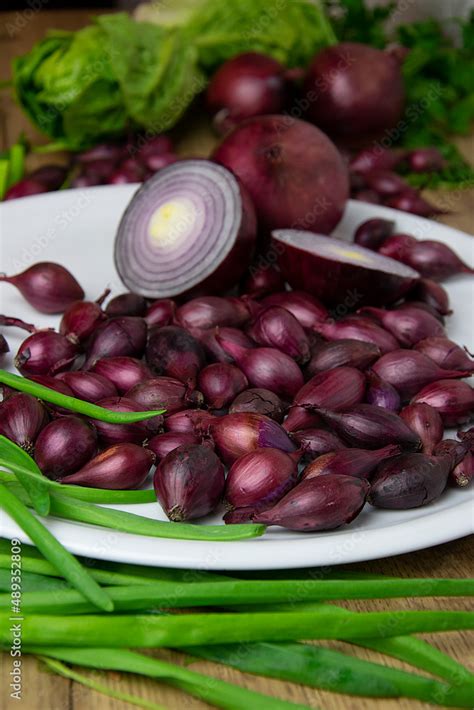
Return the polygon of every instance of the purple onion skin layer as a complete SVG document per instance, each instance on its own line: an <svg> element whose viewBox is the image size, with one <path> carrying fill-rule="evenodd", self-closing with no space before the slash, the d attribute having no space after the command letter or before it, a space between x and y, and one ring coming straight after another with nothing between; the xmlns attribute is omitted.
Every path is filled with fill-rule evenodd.
<svg viewBox="0 0 474 710"><path fill-rule="evenodd" d="M0 280L16 286L24 298L38 311L47 314L55 314L62 313L73 303L84 298L84 291L74 277L61 265L50 262L40 262L33 265L21 273L11 277L0 275Z"/></svg>
<svg viewBox="0 0 474 710"><path fill-rule="evenodd" d="M437 443L433 451L433 456L442 458L444 457L448 457L450 461L450 470L454 469L463 459L469 447L462 441L458 441L454 439L444 439Z"/></svg>
<svg viewBox="0 0 474 710"><path fill-rule="evenodd" d="M125 356L119 357L102 358L96 362L91 371L92 372L106 379L113 384L119 394L123 395L136 385L148 379L152 379L152 373L145 363L135 358Z"/></svg>
<svg viewBox="0 0 474 710"><path fill-rule="evenodd" d="M198 445L190 444L180 446L172 451L161 461L156 470L154 478L154 484L157 497L169 519L178 522L202 517L212 512L222 499L225 483L224 467L214 452L209 447Z"/></svg>
<svg viewBox="0 0 474 710"><path fill-rule="evenodd" d="M291 437L302 451L304 460L311 460L319 456L326 454L331 453L347 448L345 443L334 433L323 429L313 428L301 430L292 433Z"/></svg>
<svg viewBox="0 0 474 710"><path fill-rule="evenodd" d="M79 417L70 415L61 417L53 421L44 428L36 440L35 451L35 460L44 475L51 479L55 480L76 472L81 468L97 453L97 435L95 429L85 420Z"/></svg>
<svg viewBox="0 0 474 710"><path fill-rule="evenodd" d="M425 302L421 301L405 301L397 306L397 311L403 311L403 310L411 312L415 309L424 311L434 317L437 321L443 325L445 324L445 317L437 310L432 306Z"/></svg>
<svg viewBox="0 0 474 710"><path fill-rule="evenodd" d="M352 476L328 475L302 481L274 506L268 510L257 514L253 518L253 522L279 526L292 530L306 532L313 532L334 529L351 522L361 511L365 503L369 488L369 484L364 480Z"/></svg>
<svg viewBox="0 0 474 710"><path fill-rule="evenodd" d="M401 405L401 398L399 393L393 385L379 377L374 371L367 372L367 388L365 396L365 401L369 404L377 406L393 412L399 412Z"/></svg>
<svg viewBox="0 0 474 710"><path fill-rule="evenodd" d="M242 182L249 192L254 203L261 228L269 233L273 229L296 226L326 234L332 230L341 218L349 192L347 170L339 153L329 139L320 131L306 122L277 115L268 115L249 119L235 129L218 147L213 156L214 160L231 170ZM315 204L323 207L318 210L314 209Z"/></svg>
<svg viewBox="0 0 474 710"><path fill-rule="evenodd" d="M380 249L380 253L389 255L398 260L410 266L420 273L422 277L437 281L441 281L460 273L473 273L472 268L465 264L450 247L441 242L430 240L394 241L392 236Z"/></svg>
<svg viewBox="0 0 474 710"><path fill-rule="evenodd" d="M135 444L129 443L124 443L110 447L93 458L75 473L61 478L60 483L114 490L134 489L142 485L145 481L155 458L153 452Z"/></svg>
<svg viewBox="0 0 474 710"><path fill-rule="evenodd" d="M354 233L354 242L359 245L375 251L378 250L385 240L393 233L394 225L392 221L380 218L373 218L361 223Z"/></svg>
<svg viewBox="0 0 474 710"><path fill-rule="evenodd" d="M463 370L443 370L427 356L416 350L400 349L383 355L372 367L373 371L383 380L393 386L404 400L408 400L425 386L440 379L451 379L468 377L471 372Z"/></svg>
<svg viewBox="0 0 474 710"><path fill-rule="evenodd" d="M15 365L22 375L29 377L33 375L52 375L71 367L77 355L77 349L75 345L63 336L53 331L39 331L31 335L21 344L15 359Z"/></svg>
<svg viewBox="0 0 474 710"><path fill-rule="evenodd" d="M373 506L381 508L405 510L429 504L438 498L446 488L450 467L448 458L431 457L421 453L405 453L380 464L371 482L369 501Z"/></svg>
<svg viewBox="0 0 474 710"><path fill-rule="evenodd" d="M248 380L240 369L234 365L223 363L214 363L206 367L199 373L198 380L198 385L199 391L201 391L208 406L212 409L220 410L228 406L238 394L244 390L248 385Z"/></svg>
<svg viewBox="0 0 474 710"><path fill-rule="evenodd" d="M269 390L261 388L252 388L244 391L238 395L232 403L229 409L229 414L249 412L252 413L262 414L280 423L283 419L284 413L284 407L279 397L274 393Z"/></svg>
<svg viewBox="0 0 474 710"><path fill-rule="evenodd" d="M407 406L400 412L400 416L405 422L420 438L422 442L422 452L428 455L432 455L437 444L442 440L444 433L444 424L438 411L426 404L420 403L415 403Z"/></svg>
<svg viewBox="0 0 474 710"><path fill-rule="evenodd" d="M333 412L323 409L318 409L317 412L324 421L344 440L353 446L375 449L391 444L398 444L405 450L417 450L421 448L421 441L417 434L411 430L399 416L375 406L367 404L359 404L343 412Z"/></svg>
<svg viewBox="0 0 474 710"><path fill-rule="evenodd" d="M470 421L474 411L474 392L471 386L464 382L457 380L439 380L437 382L427 385L416 394L410 402L414 403L418 402L427 404L437 409L442 419L445 426L454 426L465 423Z"/></svg>
<svg viewBox="0 0 474 710"><path fill-rule="evenodd" d="M179 411L165 417L164 427L166 432L175 433L189 433L199 437L210 436L210 425L217 417L208 411L195 409L188 409Z"/></svg>
<svg viewBox="0 0 474 710"><path fill-rule="evenodd" d="M73 397L74 394L70 387L62 380L55 377L44 375L35 375L28 378L39 384L52 389L65 395ZM46 406L48 410L56 414L63 414L70 415L71 411L62 407L48 403Z"/></svg>
<svg viewBox="0 0 474 710"><path fill-rule="evenodd" d="M125 356L140 357L144 354L147 336L147 324L143 318L125 316L110 319L101 324L93 333L87 348L87 360L83 368L88 369L92 368L99 359L106 357Z"/></svg>
<svg viewBox="0 0 474 710"><path fill-rule="evenodd" d="M251 349L257 346L243 331L233 328L225 327L200 331L193 330L192 335L199 340L205 351L208 360L213 362L232 363L236 362L230 354L226 352L222 345L217 341L216 336L218 334L222 343L227 342L234 343L243 348Z"/></svg>
<svg viewBox="0 0 474 710"><path fill-rule="evenodd" d="M152 326L162 327L171 324L174 318L176 310L176 305L174 301L170 299L160 299L153 302L149 307L144 317L149 327Z"/></svg>
<svg viewBox="0 0 474 710"><path fill-rule="evenodd" d="M56 376L60 381L65 382L72 392L74 397L93 403L106 398L117 396L118 392L113 383L100 375L90 372L77 371L62 373Z"/></svg>
<svg viewBox="0 0 474 710"><path fill-rule="evenodd" d="M149 410L154 410L165 409L168 416L174 413L192 406L198 406L203 403L203 397L201 393L195 390L191 391L179 380L165 376L160 376L142 382L136 385L126 393L126 397L132 400L138 405L144 409Z"/></svg>
<svg viewBox="0 0 474 710"><path fill-rule="evenodd" d="M147 303L145 297L132 293L124 293L113 298L107 305L105 309L106 314L110 317L131 316L145 316L147 309Z"/></svg>
<svg viewBox="0 0 474 710"><path fill-rule="evenodd" d="M288 453L294 452L296 447L284 429L276 422L263 415L248 413L237 413L215 418L211 423L210 430L218 454L225 464L229 466L242 456L261 448L275 448Z"/></svg>
<svg viewBox="0 0 474 710"><path fill-rule="evenodd" d="M306 368L306 374L311 377L316 375L321 372L329 370L343 366L347 366L359 369L364 370L377 360L382 354L380 348L370 342L364 342L360 340L355 340L348 339L344 340L336 340L322 343L314 348L312 356Z"/></svg>
<svg viewBox="0 0 474 710"><path fill-rule="evenodd" d="M75 343L79 345L85 345L94 331L106 318L105 314L98 303L86 301L77 301L69 306L62 317L59 330L62 335L66 336Z"/></svg>
<svg viewBox="0 0 474 710"><path fill-rule="evenodd" d="M155 373L175 378L191 386L195 385L198 373L206 365L206 357L201 344L187 331L183 328L175 326L166 326L162 328L154 327L150 332L146 349L146 359L149 366Z"/></svg>
<svg viewBox="0 0 474 710"><path fill-rule="evenodd" d="M241 283L241 292L253 298L261 298L269 294L281 291L285 288L285 281L280 271L274 265L263 263L260 265L257 263L250 266L247 275Z"/></svg>
<svg viewBox="0 0 474 710"><path fill-rule="evenodd" d="M231 297L227 298L215 296L208 296L192 299L178 308L175 317L175 322L183 328L190 330L194 329L207 330L219 326L236 327L240 327L246 323L250 318L250 314L248 309L242 300Z"/></svg>
<svg viewBox="0 0 474 710"><path fill-rule="evenodd" d="M454 468L450 473L449 481L450 485L463 488L470 484L474 477L474 455L472 451L467 451L463 458Z"/></svg>
<svg viewBox="0 0 474 710"><path fill-rule="evenodd" d="M464 431L462 430L458 431L457 434L458 438L467 446L468 446L470 450L474 450L474 427L470 427L469 429Z"/></svg>
<svg viewBox="0 0 474 710"><path fill-rule="evenodd" d="M261 507L258 511L251 507L243 507L241 508L237 508L227 511L223 517L225 524L236 524L249 523L253 522L254 515L258 512L262 512L263 509Z"/></svg>
<svg viewBox="0 0 474 710"><path fill-rule="evenodd" d="M390 352L399 348L401 343L389 332L370 319L359 316L349 316L339 321L335 321L329 320L323 323L319 323L316 329L317 333L332 341L351 339L373 344L379 348L382 353Z"/></svg>
<svg viewBox="0 0 474 710"><path fill-rule="evenodd" d="M187 444L200 444L200 438L191 433L179 432L166 432L166 433L155 435L147 444L147 448L151 450L155 456L158 463L160 461L172 451L182 445Z"/></svg>
<svg viewBox="0 0 474 710"><path fill-rule="evenodd" d="M327 453L312 461L304 470L302 476L303 480L312 478L323 475L347 475L354 476L365 479L369 479L375 468L384 460L399 455L401 451L399 445L390 445L376 450L369 450L357 448L347 449L343 449L338 451Z"/></svg>
<svg viewBox="0 0 474 710"><path fill-rule="evenodd" d="M470 372L474 372L474 361L468 352L456 343L444 337L430 337L420 341L414 346L415 350L427 356L442 369L453 369L466 370Z"/></svg>
<svg viewBox="0 0 474 710"><path fill-rule="evenodd" d="M161 430L163 423L163 416L156 416L149 420L127 424L114 424L97 420L91 420L97 430L100 441L104 446L110 446L122 443L130 443L141 444L146 440L155 435ZM125 397L113 397L97 402L98 405L113 411L134 412L143 411L143 406L129 398Z"/></svg>
<svg viewBox="0 0 474 710"><path fill-rule="evenodd" d="M280 500L296 483L298 478L298 469L295 455L290 455L277 449L268 448L258 451L252 452L243 456L233 463L227 477L225 491L225 501L234 508L251 507L257 511L266 508Z"/></svg>
<svg viewBox="0 0 474 710"><path fill-rule="evenodd" d="M35 441L43 428L47 425L49 418L46 410L43 404L37 398L25 393L14 393L6 399L0 404L0 434L12 441L26 451L29 455L33 454Z"/></svg>
<svg viewBox="0 0 474 710"><path fill-rule="evenodd" d="M420 301L425 303L436 310L442 315L448 315L452 313L452 310L450 309L449 296L446 290L438 282L428 279L421 279L407 296L408 300Z"/></svg>
<svg viewBox="0 0 474 710"><path fill-rule="evenodd" d="M273 293L263 299L262 306L279 306L287 310L295 316L304 329L312 329L318 324L326 320L328 316L328 311L319 301L306 292L294 290L292 291L283 291L279 293Z"/></svg>
<svg viewBox="0 0 474 710"><path fill-rule="evenodd" d="M434 316L422 309L414 307L405 306L403 308L390 311L369 307L361 309L362 313L373 317L381 323L383 327L391 333L404 347L411 347L421 340L428 337L444 335L444 328Z"/></svg>
<svg viewBox="0 0 474 710"><path fill-rule="evenodd" d="M309 341L304 329L294 315L280 306L268 306L259 312L247 331L251 338L261 346L273 347L293 358L299 363L303 364L308 361L311 355Z"/></svg>

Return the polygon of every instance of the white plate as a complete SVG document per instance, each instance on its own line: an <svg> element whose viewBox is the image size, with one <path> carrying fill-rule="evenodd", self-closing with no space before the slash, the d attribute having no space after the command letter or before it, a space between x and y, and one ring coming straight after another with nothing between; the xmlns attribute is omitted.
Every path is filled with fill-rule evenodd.
<svg viewBox="0 0 474 710"><path fill-rule="evenodd" d="M464 536L474 531L474 489L450 490L433 505L408 511L375 510L368 505L352 525L329 533L299 534L273 528L262 538L239 542L215 543L158 539L120 533L86 525L50 519L45 523L64 545L74 553L95 558L148 565L223 570L255 570L340 564L383 557L424 548ZM40 260L52 260L66 265L81 282L90 298L96 298L107 285L116 293L124 291L115 271L112 258L113 239L120 216L137 186L121 186L70 190L3 203L0 207L1 259L0 271L15 273ZM403 213L358 202L350 202L345 216L337 230L337 235L350 238L359 223L373 216L386 216L396 221L397 231L410 233L420 238L434 238L448 243L467 261L472 264L474 241L468 235L440 224ZM455 340L474 350L472 327L473 281L465 276L448 281L447 286L455 312L449 320L448 333ZM0 284L0 311L35 322L38 326L55 325L55 319L35 313L9 285ZM0 513L0 536L27 539L10 519ZM127 508L151 517L166 519L157 503ZM23 333L11 329L7 337L14 353L19 344Z"/></svg>

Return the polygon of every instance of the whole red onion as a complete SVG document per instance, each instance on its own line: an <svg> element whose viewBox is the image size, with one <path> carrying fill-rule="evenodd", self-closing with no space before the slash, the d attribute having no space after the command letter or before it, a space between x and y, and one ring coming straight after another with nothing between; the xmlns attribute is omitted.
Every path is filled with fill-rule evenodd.
<svg viewBox="0 0 474 710"><path fill-rule="evenodd" d="M472 416L474 409L474 391L467 383L457 380L442 379L424 387L411 399L412 403L426 403L439 411L445 426L453 426L464 423L469 421Z"/></svg>
<svg viewBox="0 0 474 710"><path fill-rule="evenodd" d="M61 417L49 423L41 432L36 441L35 450L35 460L44 475L52 479L57 479L77 471L89 461L95 454L97 450L97 435L94 427L85 420L79 417L70 415Z"/></svg>
<svg viewBox="0 0 474 710"><path fill-rule="evenodd" d="M444 335L444 329L437 319L429 313L419 308L406 306L401 309L395 309L391 311L370 307L361 308L361 313L369 315L379 321L385 329L389 331L401 344L407 347L411 347L421 340L428 337Z"/></svg>
<svg viewBox="0 0 474 710"><path fill-rule="evenodd" d="M408 187L405 191L390 197L385 201L386 206L399 210L425 217L430 217L439 214L445 214L444 210L438 208L426 200L412 188Z"/></svg>
<svg viewBox="0 0 474 710"><path fill-rule="evenodd" d="M100 375L90 372L78 371L61 373L55 377L60 380L66 383L72 392L74 397L93 403L97 402L104 399L117 396L118 392L113 383Z"/></svg>
<svg viewBox="0 0 474 710"><path fill-rule="evenodd" d="M103 358L97 361L92 368L92 372L105 378L113 384L119 394L123 395L136 385L144 381L152 378L152 373L145 363L135 358L124 356Z"/></svg>
<svg viewBox="0 0 474 710"><path fill-rule="evenodd" d="M381 218L372 218L360 224L356 230L354 236L354 242L359 245L376 251L393 232L395 222Z"/></svg>
<svg viewBox="0 0 474 710"><path fill-rule="evenodd" d="M169 519L178 522L202 517L212 512L221 500L224 489L225 479L224 467L214 452L207 446L191 444L186 444L174 449L159 463L154 476L154 484L157 497Z"/></svg>
<svg viewBox="0 0 474 710"><path fill-rule="evenodd" d="M117 296L110 300L105 309L106 314L110 317L127 316L145 316L147 309L147 303L145 298L140 295L132 293L125 293Z"/></svg>
<svg viewBox="0 0 474 710"><path fill-rule="evenodd" d="M252 388L246 390L237 396L229 408L229 414L248 412L262 414L281 423L284 414L283 405L279 397L274 393L269 390L261 388Z"/></svg>
<svg viewBox="0 0 474 710"><path fill-rule="evenodd" d="M386 149L377 144L370 148L364 148L351 159L349 164L350 170L360 175L364 175L377 170L391 170L401 163L406 158L406 151L402 149Z"/></svg>
<svg viewBox="0 0 474 710"><path fill-rule="evenodd" d="M29 379L45 387L47 387L67 396L73 397L74 394L70 387L63 381L54 377L46 375L34 375L29 377ZM57 413L67 415L71 414L71 410L49 403L46 405L47 409Z"/></svg>
<svg viewBox="0 0 474 710"><path fill-rule="evenodd" d="M165 428L166 432L175 433L189 433L199 437L205 436L209 435L211 422L215 421L216 416L205 410L193 409L186 409L174 413L165 417Z"/></svg>
<svg viewBox="0 0 474 710"><path fill-rule="evenodd" d="M248 321L250 316L249 310L242 299L229 297L227 298L215 296L203 296L191 300L178 308L175 318L178 324L187 329L192 329L207 330L217 326L238 327L243 325Z"/></svg>
<svg viewBox="0 0 474 710"><path fill-rule="evenodd" d="M174 301L170 299L160 299L153 302L149 307L144 317L149 327L152 326L162 327L170 324L174 318L176 309L176 305Z"/></svg>
<svg viewBox="0 0 474 710"><path fill-rule="evenodd" d="M268 306L259 312L247 331L251 338L260 345L275 348L291 357L300 363L305 363L310 357L310 347L308 338L302 326L293 314L280 306Z"/></svg>
<svg viewBox="0 0 474 710"><path fill-rule="evenodd" d="M363 370L367 368L380 357L381 353L379 347L370 342L366 342L359 340L344 339L325 342L317 345L313 350L311 359L306 368L306 374L312 377L320 372L329 370L343 366L347 366Z"/></svg>
<svg viewBox="0 0 474 710"><path fill-rule="evenodd" d="M62 313L73 303L84 298L84 291L74 277L61 265L50 262L41 262L33 265L20 274L8 277L4 274L0 274L0 280L14 285L28 302L37 310L43 313L50 314Z"/></svg>
<svg viewBox="0 0 474 710"><path fill-rule="evenodd" d="M198 380L198 386L203 395L206 402L211 409L223 409L231 403L237 394L243 391L248 385L247 379L241 370L234 365L223 363L214 363L206 367L199 373Z"/></svg>
<svg viewBox="0 0 474 710"><path fill-rule="evenodd" d="M274 293L264 298L262 302L263 306L279 306L291 312L304 328L311 329L321 322L325 321L328 316L327 309L313 297L305 292L301 291L283 291L279 293Z"/></svg>
<svg viewBox="0 0 474 710"><path fill-rule="evenodd" d="M380 464L371 482L369 502L376 507L392 509L409 509L429 504L440 496L446 487L450 468L448 458L434 457L419 453L409 453L398 456Z"/></svg>
<svg viewBox="0 0 474 710"><path fill-rule="evenodd" d="M407 406L401 410L400 416L406 423L420 438L422 442L422 449L424 454L432 455L437 444L442 440L444 432L444 424L438 411L427 404L421 403L414 403Z"/></svg>
<svg viewBox="0 0 474 710"><path fill-rule="evenodd" d="M394 336L371 319L360 316L348 316L338 321L329 320L325 322L318 323L315 329L317 333L332 341L351 339L373 344L377 346L383 354L399 348L400 344Z"/></svg>
<svg viewBox="0 0 474 710"><path fill-rule="evenodd" d="M224 349L225 343L235 344L243 348L250 349L255 348L256 344L243 332L235 328L225 327L196 332L193 332L203 346L206 353L210 360L224 363L234 363L234 358ZM216 340L216 335L219 335L220 343Z"/></svg>
<svg viewBox="0 0 474 710"><path fill-rule="evenodd" d="M55 374L71 367L78 353L77 347L65 337L51 330L37 331L28 337L20 346L15 359L15 367L25 376Z"/></svg>
<svg viewBox="0 0 474 710"><path fill-rule="evenodd" d="M459 273L473 273L472 268L465 264L450 247L443 243L433 240L423 240L419 241L415 239L396 242L392 235L380 249L380 253L390 256L412 267L425 278L441 281Z"/></svg>
<svg viewBox="0 0 474 710"><path fill-rule="evenodd" d="M365 401L369 404L377 406L393 412L399 412L401 405L401 398L399 393L393 385L383 379L374 371L367 372L367 388L365 396Z"/></svg>
<svg viewBox="0 0 474 710"><path fill-rule="evenodd" d="M124 356L141 357L145 349L147 334L147 325L144 319L139 317L123 316L107 320L95 329L86 350L87 360L84 366L85 369L92 368L99 359L106 357Z"/></svg>
<svg viewBox="0 0 474 710"><path fill-rule="evenodd" d="M438 283L430 279L420 279L417 283L414 288L406 297L411 300L423 302L430 306L443 315L448 315L452 313L449 302L449 296L446 290Z"/></svg>
<svg viewBox="0 0 474 710"><path fill-rule="evenodd" d="M256 511L266 508L280 500L297 482L298 474L297 462L300 454L289 454L277 449L267 448L260 451L251 452L239 458L231 467L227 477L225 491L225 501L234 508L251 507Z"/></svg>
<svg viewBox="0 0 474 710"><path fill-rule="evenodd" d="M383 461L401 453L399 445L389 445L375 450L370 450L358 448L345 448L338 451L330 452L323 455L311 462L304 470L302 475L303 479L308 479L323 475L348 475L355 476L359 478L369 479L375 468Z"/></svg>
<svg viewBox="0 0 474 710"><path fill-rule="evenodd" d="M249 267L248 274L244 279L241 286L241 292L253 298L260 298L269 294L283 290L285 286L285 282L281 273L274 265L263 262L262 264L257 263Z"/></svg>
<svg viewBox="0 0 474 710"><path fill-rule="evenodd" d="M466 349L461 348L458 344L444 337L429 337L418 342L414 345L415 350L423 354L429 358L443 370L458 369L472 372L474 369L474 361Z"/></svg>
<svg viewBox="0 0 474 710"><path fill-rule="evenodd" d="M147 444L147 448L151 450L155 456L157 462L161 461L166 455L178 447L185 444L200 444L200 438L191 433L183 432L167 432L154 436Z"/></svg>
<svg viewBox="0 0 474 710"><path fill-rule="evenodd" d="M132 443L122 443L111 447L103 451L93 458L75 473L61 477L60 483L67 484L98 488L116 490L137 488L143 484L155 459L153 452L147 449Z"/></svg>
<svg viewBox="0 0 474 710"><path fill-rule="evenodd" d="M335 433L322 429L312 428L292 432L291 437L298 445L303 452L304 458L309 459L313 459L324 454L331 453L346 448L345 444Z"/></svg>
<svg viewBox="0 0 474 710"><path fill-rule="evenodd" d="M46 425L49 418L46 410L43 404L37 398L25 393L15 393L3 401L0 405L0 434L6 437L25 450L28 454L32 454L34 449L34 445L40 432Z"/></svg>
<svg viewBox="0 0 474 710"><path fill-rule="evenodd" d="M414 236L402 233L396 233L389 236L378 250L381 254L400 261L403 261L403 257L418 241Z"/></svg>
<svg viewBox="0 0 474 710"><path fill-rule="evenodd" d="M106 318L106 316L101 307L99 302L79 301L69 306L62 317L59 330L61 334L67 337L76 344L85 345L94 331Z"/></svg>
<svg viewBox="0 0 474 710"><path fill-rule="evenodd" d="M230 465L241 456L261 448L275 448L288 453L294 452L296 448L286 432L278 423L263 415L250 413L237 413L215 418L210 425L211 435L219 455L226 465Z"/></svg>
<svg viewBox="0 0 474 710"><path fill-rule="evenodd" d="M133 401L143 409L152 410L165 409L167 415L172 414L188 407L197 406L203 403L203 397L201 393L195 390L190 390L180 381L171 377L162 376L146 380L136 385L126 393L127 398Z"/></svg>
<svg viewBox="0 0 474 710"><path fill-rule="evenodd" d="M161 430L163 423L163 416L156 416L147 420L133 423L121 424L110 423L97 420L92 420L96 428L102 444L106 446L110 446L122 443L130 443L141 444L149 438L155 435ZM97 402L98 406L103 407L112 411L131 412L143 411L143 406L129 398L125 397L111 397Z"/></svg>
<svg viewBox="0 0 474 710"><path fill-rule="evenodd" d="M195 385L198 373L204 366L206 362L205 354L202 345L188 332L183 328L175 326L165 326L161 328L153 327L150 332L146 349L146 359L148 364L156 373L175 378L191 386Z"/></svg>
<svg viewBox="0 0 474 710"><path fill-rule="evenodd" d="M268 510L257 514L253 518L253 522L262 523L268 525L277 525L292 530L307 532L330 530L351 522L360 512L364 506L369 489L369 484L364 480L353 476L331 475L326 475L302 481L274 506Z"/></svg>
<svg viewBox="0 0 474 710"><path fill-rule="evenodd" d="M443 439L436 444L433 451L433 456L440 458L448 458L450 463L450 469L452 470L461 462L469 448L465 441L459 441L455 439Z"/></svg>

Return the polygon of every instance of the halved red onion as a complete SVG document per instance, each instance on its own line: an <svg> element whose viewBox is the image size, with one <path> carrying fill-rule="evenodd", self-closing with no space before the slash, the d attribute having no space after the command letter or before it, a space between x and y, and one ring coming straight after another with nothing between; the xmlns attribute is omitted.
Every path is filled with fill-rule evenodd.
<svg viewBox="0 0 474 710"><path fill-rule="evenodd" d="M304 289L327 305L345 307L344 313L363 304L381 305L393 303L410 290L419 277L418 273L411 268L404 265L400 268L401 263L355 244L349 244L340 240L332 239L307 231L287 229L273 231L272 236L278 253L279 265L284 276L292 287Z"/></svg>
<svg viewBox="0 0 474 710"><path fill-rule="evenodd" d="M250 199L233 174L224 167L205 160L182 160L162 169L136 192L123 216L118 229L115 247L116 266L122 280L131 291L152 298L165 298L189 292L219 292L237 284L251 262L256 235L256 219L254 209Z"/></svg>

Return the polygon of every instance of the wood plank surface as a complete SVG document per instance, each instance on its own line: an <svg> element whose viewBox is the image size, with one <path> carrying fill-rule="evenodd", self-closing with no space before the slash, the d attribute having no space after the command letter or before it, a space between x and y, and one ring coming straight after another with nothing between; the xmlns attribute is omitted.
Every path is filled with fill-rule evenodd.
<svg viewBox="0 0 474 710"><path fill-rule="evenodd" d="M0 658L0 710L11 710L20 707L29 710L122 710L133 707L128 703L110 699L70 681L51 674L34 658L23 657L23 692L21 701L12 700L10 696L11 657L4 653ZM324 710L417 710L427 706L416 701L355 698L315 690L284 682L251 676L219 665L198 661L190 667L215 677L241 684L248 688ZM351 568L406 577L425 576L467 577L474 575L473 538L471 537L411 554L351 566ZM8 79L10 60L29 49L49 28L78 29L86 24L93 13L85 11L53 11L41 10L0 14L0 81ZM162 684L136 677L114 673L90 673L85 673L122 692L131 693L174 710L198 710L211 707ZM440 218L442 222L472 233L474 225L474 190L431 193L428 197L451 213ZM35 144L46 141L37 133L16 105L7 90L0 93L0 145L2 149L12 144L22 130ZM355 602L349 602L344 605L356 610L443 609L459 610L473 608L470 601L461 598L448 600L410 599ZM474 633L456 632L424 637L437 647L474 670ZM176 136L181 155L207 155L213 143L206 122L193 126L193 131L178 132ZM341 648L359 657L377 661L408 670L408 666L374 653L336 642L327 642L328 647ZM458 140L462 151L474 161L473 137ZM181 664L187 662L180 654L163 651L155 655ZM41 159L35 156L28 165L33 168ZM48 7L46 2L38 4Z"/></svg>

